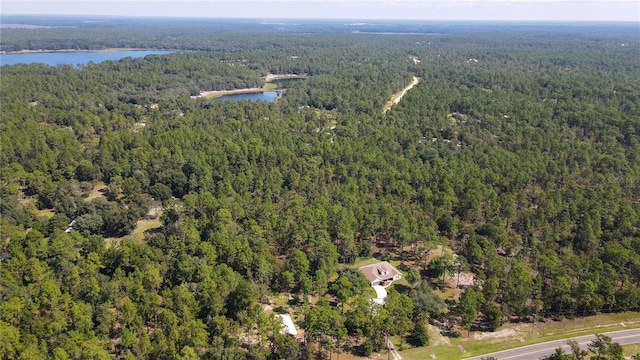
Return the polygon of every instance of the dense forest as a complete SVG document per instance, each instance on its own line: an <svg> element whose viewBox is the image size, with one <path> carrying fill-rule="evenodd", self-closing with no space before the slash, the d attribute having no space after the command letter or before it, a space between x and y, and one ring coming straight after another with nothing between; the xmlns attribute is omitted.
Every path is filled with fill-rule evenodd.
<svg viewBox="0 0 640 360"><path fill-rule="evenodd" d="M414 347L428 344L428 323L452 334L495 330L507 322L583 317L599 313L640 310L640 72L637 25L570 27L473 27L436 35L407 32L403 34L350 33L337 29L325 34L284 32L223 23L217 33L199 23L165 26L151 22L138 30L134 25L2 30L2 50L46 49L149 48L172 49L174 53L75 66L15 65L1 67L0 104L0 358L304 359L348 351L361 356L386 349L386 336L397 336ZM266 74L305 74L306 78L288 82L284 94L275 102L217 101L195 96L201 92L263 86ZM403 271L405 282L389 287L385 305L371 305L369 284L356 265L373 258L391 261ZM285 306L304 331L304 342L283 334L272 309ZM438 290L451 286L445 279L469 273L474 280L445 299ZM384 104L416 76L421 80L388 112L382 112ZM135 237L136 228L147 220L159 225Z"/></svg>

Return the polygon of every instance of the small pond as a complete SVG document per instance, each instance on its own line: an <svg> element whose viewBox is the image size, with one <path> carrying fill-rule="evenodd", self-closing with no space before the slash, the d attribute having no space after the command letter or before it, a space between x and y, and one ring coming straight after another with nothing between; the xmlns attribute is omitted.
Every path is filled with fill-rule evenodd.
<svg viewBox="0 0 640 360"><path fill-rule="evenodd" d="M213 99L213 101L227 100L228 101L239 101L244 100L257 101L261 101L274 102L277 97L281 95L281 92L275 91L265 91L263 92L249 93L245 93L229 94Z"/></svg>

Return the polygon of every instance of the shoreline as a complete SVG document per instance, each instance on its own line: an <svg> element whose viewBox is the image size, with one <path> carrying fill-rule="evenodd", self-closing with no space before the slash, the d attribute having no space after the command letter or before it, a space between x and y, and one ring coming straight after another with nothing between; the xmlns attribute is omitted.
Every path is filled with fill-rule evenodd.
<svg viewBox="0 0 640 360"><path fill-rule="evenodd" d="M156 49L134 48L107 48L105 49L90 50L84 49L67 49L53 50L47 49L29 50L7 51L2 52L2 54L15 54L50 53L62 53L85 52L108 53L112 52L127 51L172 51L174 50Z"/></svg>

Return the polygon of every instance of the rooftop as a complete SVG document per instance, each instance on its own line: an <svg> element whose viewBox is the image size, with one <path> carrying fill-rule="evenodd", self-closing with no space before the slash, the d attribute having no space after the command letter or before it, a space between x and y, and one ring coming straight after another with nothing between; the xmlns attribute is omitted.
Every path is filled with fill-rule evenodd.
<svg viewBox="0 0 640 360"><path fill-rule="evenodd" d="M281 318L284 326L283 333L286 333L295 336L297 335L297 330L291 317L289 314L278 314Z"/></svg>
<svg viewBox="0 0 640 360"><path fill-rule="evenodd" d="M389 263L385 261L377 263L360 267L359 269L364 275L371 284L377 281L392 280L398 275L402 274L394 267Z"/></svg>

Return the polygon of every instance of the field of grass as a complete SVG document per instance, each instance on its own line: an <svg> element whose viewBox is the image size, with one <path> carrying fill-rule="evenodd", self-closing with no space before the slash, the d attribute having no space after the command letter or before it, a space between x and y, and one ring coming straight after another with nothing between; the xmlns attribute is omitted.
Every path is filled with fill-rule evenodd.
<svg viewBox="0 0 640 360"><path fill-rule="evenodd" d="M388 357L386 352L382 352L384 353L374 353L370 355L371 356L365 358L350 354L351 353L332 354L331 359L332 360L360 360L364 359L371 360L386 360ZM393 356L391 356L391 359L393 359Z"/></svg>
<svg viewBox="0 0 640 360"><path fill-rule="evenodd" d="M45 219L49 219L54 216L55 212L53 209L44 209L40 210L37 210L36 215L37 217L41 217Z"/></svg>
<svg viewBox="0 0 640 360"><path fill-rule="evenodd" d="M515 347L520 346L596 333L601 333L632 328L640 328L640 312L628 312L617 314L605 314L572 320L554 321L532 324L506 324L496 332L483 334L471 332L470 336L464 331L459 338L442 338L434 327L430 327L430 340L431 346L411 349L401 352L402 356L407 360L428 359L432 354L441 359L460 359Z"/></svg>
<svg viewBox="0 0 640 360"><path fill-rule="evenodd" d="M629 357L640 354L640 344L633 344L629 345L624 345L623 348L623 354L625 357Z"/></svg>
<svg viewBox="0 0 640 360"><path fill-rule="evenodd" d="M355 262L354 263L350 265L346 265L342 264L339 266L342 268L350 268L357 269L363 266L373 264L378 262L381 261L375 258L357 258Z"/></svg>
<svg viewBox="0 0 640 360"><path fill-rule="evenodd" d="M161 223L160 218L161 213L154 219L143 219L138 221L135 228L132 233L126 236L117 238L113 237L104 239L106 248L109 248L114 244L125 238L131 238L135 240L140 242L144 240L144 233L149 230L155 229L161 227Z"/></svg>
<svg viewBox="0 0 640 360"><path fill-rule="evenodd" d="M55 213L54 209L37 209L36 202L37 201L35 197L29 197L21 201L21 202L25 209L30 212L34 214L37 218L50 219Z"/></svg>
<svg viewBox="0 0 640 360"><path fill-rule="evenodd" d="M265 85L262 89L262 90L267 91L273 91L279 89L279 85L277 83L273 82L267 82L269 83L265 83Z"/></svg>
<svg viewBox="0 0 640 360"><path fill-rule="evenodd" d="M161 213L154 219L145 219L137 221L136 227L129 236L141 242L144 238L144 233L149 230L160 228L162 224L161 225L160 217Z"/></svg>

